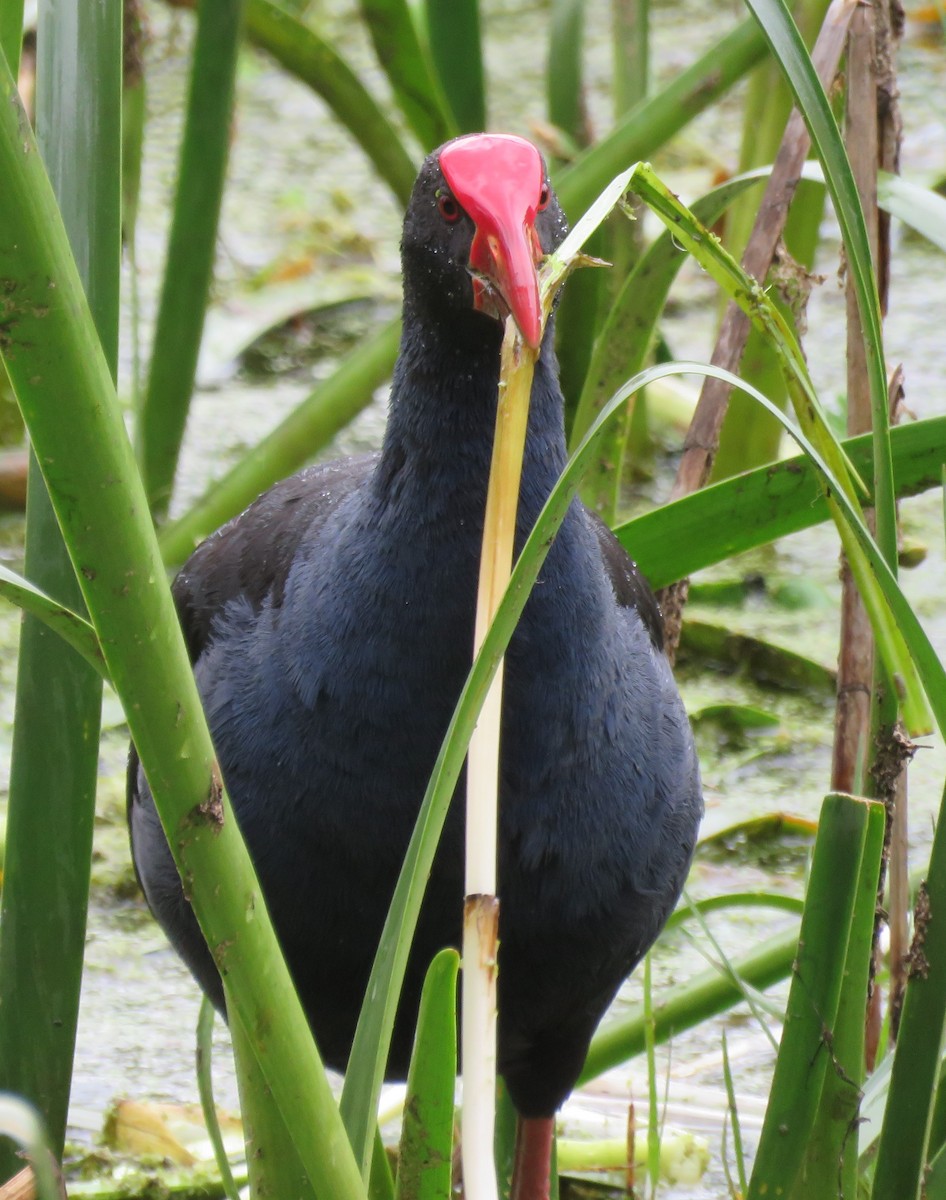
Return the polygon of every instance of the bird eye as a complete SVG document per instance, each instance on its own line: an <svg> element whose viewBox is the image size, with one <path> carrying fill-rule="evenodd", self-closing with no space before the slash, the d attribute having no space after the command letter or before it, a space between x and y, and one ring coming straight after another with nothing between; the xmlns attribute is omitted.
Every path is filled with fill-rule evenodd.
<svg viewBox="0 0 946 1200"><path fill-rule="evenodd" d="M539 198L538 207L538 211L542 211L546 209L550 200L550 189L547 183L542 187Z"/></svg>
<svg viewBox="0 0 946 1200"><path fill-rule="evenodd" d="M461 209L454 198L447 194L441 194L438 199L438 210L442 218L449 223L455 223L459 218Z"/></svg>

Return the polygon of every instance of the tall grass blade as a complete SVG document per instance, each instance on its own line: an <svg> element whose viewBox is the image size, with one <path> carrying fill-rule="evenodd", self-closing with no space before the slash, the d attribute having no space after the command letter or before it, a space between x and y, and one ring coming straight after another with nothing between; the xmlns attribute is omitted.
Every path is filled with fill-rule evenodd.
<svg viewBox="0 0 946 1200"><path fill-rule="evenodd" d="M549 48L546 72L546 88L549 120L564 133L577 148L588 144L588 133L584 97L582 62L584 39L585 0L552 0L549 27Z"/></svg>
<svg viewBox="0 0 946 1200"><path fill-rule="evenodd" d="M217 230L228 160L236 66L242 23L243 0L198 0L197 22L186 117L165 271L154 335L147 386L137 432L141 469L149 504L158 519L168 510L194 382L216 251Z"/></svg>
<svg viewBox="0 0 946 1200"><path fill-rule="evenodd" d="M495 1133L498 905L496 893L503 671L500 663L469 746L466 786L462 1004L462 1054L465 1067L461 1136L465 1185L473 1196L485 1198L496 1194L496 1176L492 1157ZM537 349L523 344L514 321L507 318L501 354L498 402L485 508L474 627L474 655L478 650L510 578L528 415Z"/></svg>
<svg viewBox="0 0 946 1200"><path fill-rule="evenodd" d="M360 10L369 30L379 62L387 75L398 104L409 125L426 153L460 132L444 93L425 38L420 32L415 14L417 6L405 0L360 0Z"/></svg>
<svg viewBox="0 0 946 1200"><path fill-rule="evenodd" d="M438 79L457 129L462 133L478 132L488 128L487 104L481 41L479 0L424 0L423 6L430 53Z"/></svg>
<svg viewBox="0 0 946 1200"><path fill-rule="evenodd" d="M9 370L72 560L82 566L78 576L87 605L198 920L227 980L228 1003L245 1028L314 1187L338 1200L364 1200L360 1178L323 1069L282 957L248 856L217 774L214 754L124 423L51 191L21 107L7 101L15 92L4 62L0 63L0 178L0 275L15 282L14 323L7 340Z"/></svg>
<svg viewBox="0 0 946 1200"><path fill-rule="evenodd" d="M71 1081L86 928L102 690L101 666L94 667L32 615L21 626L0 941L0 1075L5 1087L26 1096L43 1115L50 1144L57 1158L62 1154ZM47 163L94 320L113 378L117 359L120 222L121 0L109 0L90 8L41 3L38 13L37 121L43 160ZM82 636L82 596L35 458L29 472L25 571L31 583L77 615L73 629ZM16 391L16 335L0 337ZM0 236L7 254L17 251L15 234L5 229ZM3 107L11 109L12 79L0 85ZM9 313L11 286L5 282L5 317ZM15 1164L6 1157L0 1173L11 1174Z"/></svg>
<svg viewBox="0 0 946 1200"><path fill-rule="evenodd" d="M723 1066L730 1126L733 1138L733 1148L739 1185L738 1196L745 1196L747 1192L747 1173L738 1110L732 1073L729 1060L726 1030L722 1031L722 1048Z"/></svg>
<svg viewBox="0 0 946 1200"><path fill-rule="evenodd" d="M865 1022L873 948L877 885L884 839L886 819L883 804L871 803L868 809L868 822L847 947L841 993L832 1038L825 1043L831 1066L826 1070L818 1113L807 1146L795 1193L797 1200L810 1196L857 1196L858 1147L856 1134L865 1072Z"/></svg>
<svg viewBox="0 0 946 1200"><path fill-rule="evenodd" d="M4 54L13 77L17 78L21 53L24 17L24 0L6 0L0 7L0 53Z"/></svg>
<svg viewBox="0 0 946 1200"><path fill-rule="evenodd" d="M268 1197L290 1197L294 1200L318 1200L318 1196L302 1161L303 1145L295 1142L290 1126L284 1118L267 1083L253 1040L246 1034L238 1013L228 1012L238 1087L250 1194L251 1200L264 1200Z"/></svg>
<svg viewBox="0 0 946 1200"><path fill-rule="evenodd" d="M773 1194L791 1195L813 1130L831 1049L844 974L846 948L864 856L870 805L848 796L830 795L824 801L815 845L783 1033L761 1137L749 1185L747 1200Z"/></svg>
<svg viewBox="0 0 946 1200"><path fill-rule="evenodd" d="M273 0L246 0L245 32L252 43L275 58L280 66L308 86L326 102L337 119L348 129L400 203L407 206L417 169L397 131L382 108L334 46L321 37L313 27Z"/></svg>
<svg viewBox="0 0 946 1200"><path fill-rule="evenodd" d="M452 1186L454 1116L454 1097L457 1069L457 1026L456 1009L457 979L460 962L457 952L448 948L438 954L428 970L421 998L415 1041L408 1078L395 1193L396 1200L449 1200Z"/></svg>

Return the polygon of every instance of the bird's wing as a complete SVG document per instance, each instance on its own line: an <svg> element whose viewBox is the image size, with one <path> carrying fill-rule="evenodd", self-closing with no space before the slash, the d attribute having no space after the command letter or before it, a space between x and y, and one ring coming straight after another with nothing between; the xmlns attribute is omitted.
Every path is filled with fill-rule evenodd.
<svg viewBox="0 0 946 1200"><path fill-rule="evenodd" d="M303 537L313 535L344 498L361 485L373 469L378 456L366 456L310 467L273 486L240 514L203 542L186 562L171 587L191 659L196 662L210 640L215 617L229 601L242 597L258 610L269 595L278 606L291 567Z"/></svg>
<svg viewBox="0 0 946 1200"><path fill-rule="evenodd" d="M656 648L663 652L664 642L663 621L660 608L649 584L613 533L595 512L586 509L592 527L598 539L605 569L612 585L617 603L622 607L635 609L644 623Z"/></svg>
<svg viewBox="0 0 946 1200"><path fill-rule="evenodd" d="M378 457L374 455L313 466L274 485L239 515L228 522L197 547L174 580L172 591L191 660L197 662L210 640L215 618L228 602L243 596L257 609L271 593L278 604L301 539L315 532L345 497L358 488L372 470ZM137 749L131 744L126 782L129 822L134 804L140 800L142 784Z"/></svg>

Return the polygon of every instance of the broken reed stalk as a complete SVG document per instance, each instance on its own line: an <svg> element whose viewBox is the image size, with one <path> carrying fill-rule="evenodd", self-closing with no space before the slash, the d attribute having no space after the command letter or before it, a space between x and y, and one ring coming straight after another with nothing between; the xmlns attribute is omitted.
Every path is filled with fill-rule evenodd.
<svg viewBox="0 0 946 1200"><path fill-rule="evenodd" d="M462 1147L465 1194L472 1200L491 1200L497 1195L493 1151L496 1080L496 957L498 941L499 902L496 894L498 786L503 665L501 661L489 691L469 748L467 769L466 848L462 991L462 1051L464 1086L462 1118ZM511 575L519 491L533 371L538 351L524 345L513 320L508 318L503 342L496 426L485 513L473 652L478 653Z"/></svg>
<svg viewBox="0 0 946 1200"><path fill-rule="evenodd" d="M832 790L850 792L867 789L866 771L876 752L871 740L875 669L874 641L868 615L842 549L840 568L842 587L841 622L831 780ZM860 8L852 20L848 37L845 119L845 139L852 170L860 196L875 265L877 261L876 178L878 146L875 81L873 75L874 37L873 22L866 9ZM872 413L862 325L852 278L846 278L847 432L852 435L871 431ZM868 989L864 1059L870 1069L875 1063L882 1018L879 992L873 986L874 971L872 967ZM872 512L867 515L873 533L875 526Z"/></svg>
<svg viewBox="0 0 946 1200"><path fill-rule="evenodd" d="M792 112L742 260L743 268L761 282L770 269L810 147L810 137L797 107ZM711 472L730 395L730 386L715 378L706 377L687 435L670 499L678 499L703 487ZM857 0L835 0L828 11L812 53L812 62L826 91L835 77L845 44L848 27L857 6ZM729 302L710 362L729 371L737 371L750 330L750 319L734 302ZM679 642L682 614L688 591L688 579L661 590L659 598L663 609L667 656L673 662Z"/></svg>
<svg viewBox="0 0 946 1200"><path fill-rule="evenodd" d="M842 554L842 614L832 775L832 789L854 792L869 778L868 792L885 803L887 818L884 851L878 883L878 914L888 909L891 934L891 1006L896 1010L904 982L904 962L907 951L907 902L903 894L906 865L900 860L892 867L889 903L883 904L887 865L892 851L902 857L906 846L906 763L910 757L897 752L897 699L875 657L871 624L845 559ZM859 9L851 23L848 42L845 130L849 158L865 216L878 283L881 312L886 312L889 271L888 221L881 223L876 194L878 170L896 171L899 154L900 124L896 100L894 56L895 34L889 6L885 3ZM853 281L848 276L846 291L847 317L847 426L849 435L869 432L872 426L870 387L863 332ZM866 1054L868 1068L873 1068L882 1021L879 993L872 987L868 1004ZM898 378L890 393L891 423L895 421L901 386ZM878 915L875 931L875 960L882 918ZM891 1037L896 1038L896 1020L891 1022Z"/></svg>
<svg viewBox="0 0 946 1200"><path fill-rule="evenodd" d="M497 1194L493 1141L496 1095L496 982L499 906L496 892L499 761L503 664L501 660L469 745L467 771L465 903L464 907L461 1040L464 1090L461 1130L465 1196L470 1200L494 1200ZM534 367L540 351L524 344L511 317L506 322L501 358L496 425L486 504L474 638L474 654L479 651L511 576L519 491ZM571 271L579 266L602 265L580 253L584 243L626 195L637 165L613 179L579 219L560 246L546 258L538 276L544 334L557 293Z"/></svg>

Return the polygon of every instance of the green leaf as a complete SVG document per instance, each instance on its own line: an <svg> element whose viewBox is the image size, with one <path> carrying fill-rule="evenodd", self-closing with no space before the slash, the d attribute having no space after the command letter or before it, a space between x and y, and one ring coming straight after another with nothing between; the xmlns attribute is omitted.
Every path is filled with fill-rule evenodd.
<svg viewBox="0 0 946 1200"><path fill-rule="evenodd" d="M941 250L946 251L946 198L932 189L895 175L880 171L878 178L878 203L884 210L921 234Z"/></svg>
<svg viewBox="0 0 946 1200"><path fill-rule="evenodd" d="M59 603L28 580L0 565L0 596L39 619L82 655L86 660L102 677L107 679L108 673L95 630L86 618L66 606Z"/></svg>
<svg viewBox="0 0 946 1200"><path fill-rule="evenodd" d="M754 22L746 20L712 46L692 65L677 75L669 85L627 114L606 137L598 142L555 178L554 182L562 207L571 218L585 210L608 182L635 161L652 155L671 138L723 95L765 56L765 42Z"/></svg>
<svg viewBox="0 0 946 1200"><path fill-rule="evenodd" d="M243 1L198 0L197 28L171 230L146 390L136 432L143 480L151 509L161 517L168 509L195 378L203 326L216 253L217 230L229 152L235 76L243 13Z"/></svg>
<svg viewBox="0 0 946 1200"><path fill-rule="evenodd" d="M436 74L457 128L462 133L480 132L488 128L486 93L484 77L478 0L424 0L423 8L430 54Z"/></svg>
<svg viewBox="0 0 946 1200"><path fill-rule="evenodd" d="M877 885L887 817L883 804L871 803L868 809L868 822L849 935L841 989L832 1039L826 1045L832 1067L826 1072L818 1113L804 1152L804 1160L794 1193L795 1200L839 1194L852 1197L857 1195L857 1140L853 1133L857 1126L865 1071L865 1002L870 990L876 917Z"/></svg>
<svg viewBox="0 0 946 1200"><path fill-rule="evenodd" d="M350 132L401 205L407 205L416 173L415 164L383 108L366 89L354 71L332 45L319 36L314 28L272 0L247 0L246 31L248 38L260 49L272 55L282 67L308 86L328 104L334 115Z"/></svg>
<svg viewBox="0 0 946 1200"><path fill-rule="evenodd" d="M454 1097L457 1069L457 981L461 956L449 947L438 954L429 967L422 992L413 1052L408 1077L395 1194L396 1200L449 1200L452 1184L454 1117Z"/></svg>
<svg viewBox="0 0 946 1200"><path fill-rule="evenodd" d="M871 399L874 446L874 496L878 543L892 570L896 567L897 522L889 448L889 411L880 308L867 229L857 189L838 126L803 41L783 0L747 0L747 5L760 26L791 87L823 169L844 242L847 266L855 288L862 329ZM896 672L888 657L884 659L889 676L895 678ZM851 562L859 588L864 581L858 577L856 564ZM875 629L875 635L883 653L883 636ZM862 592L866 607L870 607L869 597ZM912 702L908 698L904 703L905 712Z"/></svg>
<svg viewBox="0 0 946 1200"><path fill-rule="evenodd" d="M584 43L585 0L553 0L550 17L549 48L546 72L546 86L549 118L553 125L564 131L575 146L584 146L587 140L582 71L582 58Z"/></svg>
<svg viewBox="0 0 946 1200"><path fill-rule="evenodd" d="M102 701L102 660L94 644L92 666L28 614L21 622L7 819L0 964L0 1076L6 1089L28 1098L42 1113L50 1146L61 1157L65 1137L86 935ZM37 62L36 111L40 155L49 166L51 211L83 273L75 278L80 304L88 302L90 351L102 354L113 379L118 353L121 202L120 198L122 13L119 0L66 10L46 0L37 7ZM41 473L39 451L30 455L24 571L34 585L68 610L83 613L80 585ZM24 383L17 359L22 353L17 313L22 294L19 272L30 253L0 216L0 259L15 258L10 270L0 263L0 341L11 381L21 405L34 380ZM0 56L0 103L13 116L20 104L4 77L5 60ZM40 325L55 278L38 279ZM21 128L16 152L38 158L28 128ZM19 190L9 171L0 167L3 199ZM8 1177L11 1147L0 1142L0 1180ZM58 407L72 406L72 379L57 395ZM72 632L81 641L85 633L77 615ZM71 618L63 615L59 629L65 633Z"/></svg>
<svg viewBox="0 0 946 1200"><path fill-rule="evenodd" d="M740 475L650 511L618 527L615 532L653 587L660 588L727 558L827 520L830 515L817 469L804 454ZM942 469L946 464L946 416L893 427L891 434L897 496L910 496L940 486ZM872 461L872 437L868 434L842 441L843 450L860 476L868 474ZM687 529L687 538L676 536L679 529Z"/></svg>
<svg viewBox="0 0 946 1200"><path fill-rule="evenodd" d="M213 1149L214 1157L227 1200L239 1200L239 1190L234 1180L225 1148L213 1094L212 1063L213 1046L212 1037L216 1010L205 994L201 1001L198 1019L196 1045L196 1072L199 1096L207 1132Z"/></svg>
<svg viewBox="0 0 946 1200"><path fill-rule="evenodd" d="M427 153L461 131L450 111L430 56L429 47L421 36L415 23L411 5L405 0L360 0L360 8L372 39L377 57L388 78L397 101L409 125Z"/></svg>
<svg viewBox="0 0 946 1200"><path fill-rule="evenodd" d="M823 1081L828 1067L833 1033L844 976L849 929L854 918L871 804L848 796L830 795L824 801L814 850L784 1026L763 1127L746 1199L753 1200L769 1195L791 1195L817 1115Z"/></svg>
<svg viewBox="0 0 946 1200"><path fill-rule="evenodd" d="M850 509L858 526L864 527L857 499L857 487L863 489L822 411L797 339L771 298L721 246L718 239L702 226L655 174L649 164L640 164L634 174L633 188L725 291L742 309L778 354L798 424L835 481L827 498L853 575L870 620L881 659L900 696L906 728L913 733L927 731L929 718L918 676L899 629L884 601L866 552L847 517ZM874 441L875 486L886 488L888 472L891 500L893 496L892 470L878 469L879 460L890 465L890 442L886 411L886 386L884 382L884 414L880 419L875 412ZM885 502L882 495L874 494L875 510L879 513ZM894 573L896 562L884 552L888 571ZM751 395L760 394L743 381L739 386ZM777 411L766 401L769 411Z"/></svg>

